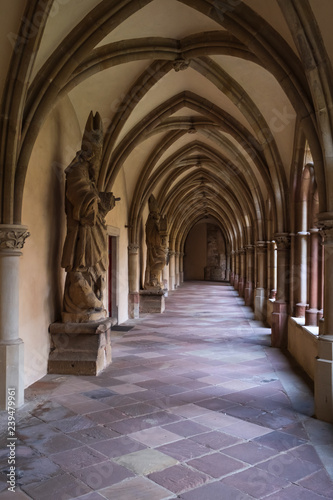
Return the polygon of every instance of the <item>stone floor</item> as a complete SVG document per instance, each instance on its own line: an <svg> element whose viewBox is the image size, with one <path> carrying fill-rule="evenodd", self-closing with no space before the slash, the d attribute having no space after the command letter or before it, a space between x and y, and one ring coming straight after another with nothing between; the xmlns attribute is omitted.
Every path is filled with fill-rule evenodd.
<svg viewBox="0 0 333 500"><path fill-rule="evenodd" d="M17 412L17 438L16 449L17 487L15 496L7 490L8 453L6 435L2 431L0 463L0 499L62 500L76 498L82 500L164 500L176 498L187 500L301 499L306 500L333 499L333 426L313 419L313 396L311 387L286 356L277 349L270 348L270 331L254 320L251 312L228 284L189 282L169 295L164 315L148 314L138 320L127 321L135 327L126 333L113 332L113 364L98 377L86 377L49 375L26 390L26 405ZM4 431L5 418L3 411L1 423Z"/></svg>

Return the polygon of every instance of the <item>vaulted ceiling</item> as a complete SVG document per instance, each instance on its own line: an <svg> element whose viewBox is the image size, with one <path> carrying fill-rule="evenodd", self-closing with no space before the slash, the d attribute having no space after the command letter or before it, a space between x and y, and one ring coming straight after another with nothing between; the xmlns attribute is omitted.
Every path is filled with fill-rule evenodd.
<svg viewBox="0 0 333 500"><path fill-rule="evenodd" d="M319 140L312 94L292 34L283 14L284 0L55 0L31 1L31 8L40 13L41 4L50 9L35 52L30 51L30 66L25 82L27 93L21 103L22 130L18 139L14 194L14 220L19 220L25 171L34 143L47 116L62 98L69 100L82 132L90 110L97 111L102 115L105 133L104 153L99 182L100 189L111 190L120 172L125 176L129 212L130 242L138 241L140 220L151 192L155 194L162 213L168 216L171 240L182 246L190 228L205 216L217 221L231 247L236 240L242 245L267 239L267 220L271 218L273 231L282 232L290 229L289 194L292 181L295 140L299 127L315 153L318 149ZM310 4L329 46L329 16L324 15L325 8L332 10L329 0L312 0ZM24 2L15 0L12 4L12 16L6 21L16 30L19 17L24 16ZM5 202L2 213L11 213ZM325 201L326 193L322 187L321 200Z"/></svg>

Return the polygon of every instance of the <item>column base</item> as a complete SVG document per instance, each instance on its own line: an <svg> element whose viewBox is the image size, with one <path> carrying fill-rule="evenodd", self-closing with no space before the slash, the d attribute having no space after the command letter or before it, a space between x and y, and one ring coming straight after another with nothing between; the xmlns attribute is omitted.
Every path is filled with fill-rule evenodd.
<svg viewBox="0 0 333 500"><path fill-rule="evenodd" d="M165 298L164 291L156 292L145 290L140 290L140 313L163 313L165 309Z"/></svg>
<svg viewBox="0 0 333 500"><path fill-rule="evenodd" d="M1 368L0 389L0 410L8 410L8 389L15 389L15 408L18 408L24 404L24 345L22 340L18 339L15 343L7 344L4 343L0 344L0 364Z"/></svg>
<svg viewBox="0 0 333 500"><path fill-rule="evenodd" d="M295 307L295 317L305 317L307 306L308 308L308 304L301 303L297 303Z"/></svg>
<svg viewBox="0 0 333 500"><path fill-rule="evenodd" d="M246 285L244 292L244 297L245 305L248 306L252 307L253 305L253 283L251 282L247 282Z"/></svg>
<svg viewBox="0 0 333 500"><path fill-rule="evenodd" d="M53 374L92 375L97 375L108 366L112 363L111 348L111 332L112 320L108 319L100 322L80 323L54 323L50 325L49 329L51 336L51 348L48 363L48 373Z"/></svg>
<svg viewBox="0 0 333 500"><path fill-rule="evenodd" d="M333 423L333 335L326 335L318 338L318 357L316 361L314 388L315 410L315 416L320 420Z"/></svg>
<svg viewBox="0 0 333 500"><path fill-rule="evenodd" d="M271 346L286 349L288 344L288 340L287 339L288 335L287 322L288 318L287 311L287 303L279 302L274 302L273 309L271 330L272 328L271 337Z"/></svg>
<svg viewBox="0 0 333 500"><path fill-rule="evenodd" d="M132 319L138 319L139 317L139 311L140 297L139 292L132 292L134 293L129 293L128 298L128 310L129 318Z"/></svg>
<svg viewBox="0 0 333 500"><path fill-rule="evenodd" d="M318 317L318 313L319 313L318 309L307 309L305 312L305 326L318 326L318 321L319 321Z"/></svg>
<svg viewBox="0 0 333 500"><path fill-rule="evenodd" d="M239 285L239 277L236 273L234 276L234 280L233 285L235 290L238 291Z"/></svg>
<svg viewBox="0 0 333 500"><path fill-rule="evenodd" d="M240 297L244 297L244 279L242 278L240 278L238 284L238 292Z"/></svg>

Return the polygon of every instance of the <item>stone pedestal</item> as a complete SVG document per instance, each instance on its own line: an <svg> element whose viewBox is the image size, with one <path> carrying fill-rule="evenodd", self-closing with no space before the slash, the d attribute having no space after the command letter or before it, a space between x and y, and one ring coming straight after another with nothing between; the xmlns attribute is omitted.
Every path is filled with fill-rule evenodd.
<svg viewBox="0 0 333 500"><path fill-rule="evenodd" d="M158 291L146 290L140 290L140 313L163 313L165 309L165 294L163 290Z"/></svg>
<svg viewBox="0 0 333 500"><path fill-rule="evenodd" d="M112 320L109 318L105 320L97 322L79 323L54 323L50 325L49 329L51 336L51 347L48 364L48 373L55 374L92 375L97 375L108 366L112 363L111 348L111 332Z"/></svg>
<svg viewBox="0 0 333 500"><path fill-rule="evenodd" d="M333 423L333 335L323 335L318 338L318 358L316 359L315 380L314 392L315 400L315 415L317 419Z"/></svg>
<svg viewBox="0 0 333 500"><path fill-rule="evenodd" d="M267 315L267 305L266 292L264 288L256 288L255 292L254 305L254 318L259 321L265 322Z"/></svg>
<svg viewBox="0 0 333 500"><path fill-rule="evenodd" d="M288 317L287 310L288 304L276 301L273 305L273 311L271 321L271 347L278 347L283 349L287 349L288 337Z"/></svg>
<svg viewBox="0 0 333 500"><path fill-rule="evenodd" d="M247 281L245 286L244 293L244 301L246 306L248 306L252 307L254 301L253 300L253 284L251 281Z"/></svg>

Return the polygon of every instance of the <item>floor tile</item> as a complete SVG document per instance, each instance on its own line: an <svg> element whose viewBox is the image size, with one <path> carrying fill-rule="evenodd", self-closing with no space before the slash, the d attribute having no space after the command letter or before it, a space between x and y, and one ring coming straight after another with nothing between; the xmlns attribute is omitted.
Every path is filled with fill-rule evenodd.
<svg viewBox="0 0 333 500"><path fill-rule="evenodd" d="M101 490L102 497L110 500L163 500L173 498L169 491L144 477L135 477L135 478L127 480L107 488Z"/></svg>
<svg viewBox="0 0 333 500"><path fill-rule="evenodd" d="M126 467L135 473L140 474L147 475L153 472L162 470L166 468L176 464L177 460L157 450L153 449L146 449L141 451L137 451L114 459L115 462Z"/></svg>
<svg viewBox="0 0 333 500"><path fill-rule="evenodd" d="M48 458L44 457L38 458L28 458L17 460L16 469L17 485L25 485L39 481L41 481L59 474L61 473L61 469L52 461Z"/></svg>
<svg viewBox="0 0 333 500"><path fill-rule="evenodd" d="M228 434L218 431L212 431L210 432L201 434L191 437L190 440L200 444L210 449L215 450L219 450L236 444L242 442L242 440Z"/></svg>
<svg viewBox="0 0 333 500"><path fill-rule="evenodd" d="M146 448L146 446L142 444L128 436L121 436L121 437L99 442L98 443L90 444L90 447L95 450L110 458L118 457L127 454L141 450Z"/></svg>
<svg viewBox="0 0 333 500"><path fill-rule="evenodd" d="M216 452L187 462L187 466L188 465L214 478L219 478L228 474L233 473L248 466L243 462L239 461L229 457L222 453Z"/></svg>
<svg viewBox="0 0 333 500"><path fill-rule="evenodd" d="M218 481L214 482L181 494L179 498L183 500L250 500L254 498L251 497L233 487L229 486Z"/></svg>
<svg viewBox="0 0 333 500"><path fill-rule="evenodd" d="M298 484L307 489L318 494L331 499L333 498L333 482L328 475L325 470L321 470L316 472L308 477L299 481L298 480Z"/></svg>
<svg viewBox="0 0 333 500"><path fill-rule="evenodd" d="M207 454L209 451L206 447L199 444L191 440L182 439L178 441L164 445L158 448L158 450L171 456L180 461L184 461L189 460L193 458Z"/></svg>
<svg viewBox="0 0 333 500"><path fill-rule="evenodd" d="M109 460L104 462L77 470L73 474L80 480L92 489L97 490L119 483L124 480L135 476L129 469Z"/></svg>
<svg viewBox="0 0 333 500"><path fill-rule="evenodd" d="M24 490L29 494L29 496L35 500L45 500L46 498L49 500L67 500L81 496L91 491L89 487L78 479L69 474L63 474L60 476L56 476L50 479L24 486Z"/></svg>
<svg viewBox="0 0 333 500"><path fill-rule="evenodd" d="M277 493L264 498L268 500L291 500L289 499L296 500L324 500L324 498L316 493L305 489L300 486L292 485L282 489Z"/></svg>
<svg viewBox="0 0 333 500"><path fill-rule="evenodd" d="M117 437L119 437L119 434L101 425L96 426L92 427L78 431L66 434L66 438L72 438L81 443L88 444L93 444L102 441Z"/></svg>
<svg viewBox="0 0 333 500"><path fill-rule="evenodd" d="M163 427L158 426L133 433L131 434L131 438L140 442L152 448L164 445L165 444L173 442L181 439L180 435L172 432L168 430L169 426ZM170 425L175 425L174 423Z"/></svg>
<svg viewBox="0 0 333 500"><path fill-rule="evenodd" d="M82 447L67 451L54 454L50 456L50 457L54 463L59 465L63 470L71 472L85 467L105 461L105 456L90 448L86 446L82 446Z"/></svg>
<svg viewBox="0 0 333 500"><path fill-rule="evenodd" d="M254 442L245 442L228 448L222 451L224 454L242 461L252 465L266 460L276 454L275 450L260 445Z"/></svg>
<svg viewBox="0 0 333 500"><path fill-rule="evenodd" d="M269 494L279 491L289 485L289 482L281 478L279 478L255 467L253 467L248 469L224 478L221 482L230 486L232 486L257 499L260 499Z"/></svg>
<svg viewBox="0 0 333 500"><path fill-rule="evenodd" d="M289 453L285 453L257 465L258 468L266 471L276 476L284 478L291 482L299 481L304 478L321 469L321 465L298 459L293 454Z"/></svg>
<svg viewBox="0 0 333 500"><path fill-rule="evenodd" d="M203 484L208 480L207 476L199 472L196 472L187 467L183 465L178 465L149 475L149 479L157 483L176 494L195 488Z"/></svg>
<svg viewBox="0 0 333 500"><path fill-rule="evenodd" d="M165 426L165 428L173 433L180 435L178 436L188 437L203 433L208 431L211 429L208 427L197 423L197 422L189 420L185 420L187 421L182 421L178 422Z"/></svg>

